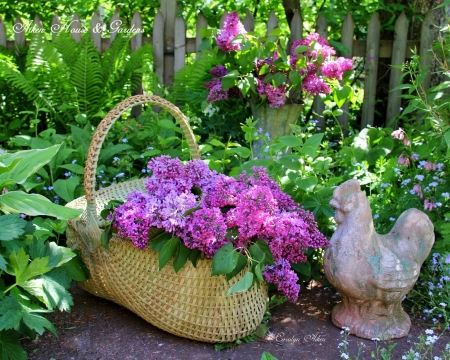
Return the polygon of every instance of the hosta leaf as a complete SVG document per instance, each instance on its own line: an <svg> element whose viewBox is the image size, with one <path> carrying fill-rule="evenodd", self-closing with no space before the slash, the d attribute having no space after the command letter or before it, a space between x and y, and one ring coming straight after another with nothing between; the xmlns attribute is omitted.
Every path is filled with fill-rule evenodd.
<svg viewBox="0 0 450 360"><path fill-rule="evenodd" d="M82 212L82 210L74 209L58 205L53 203L43 196L38 194L30 194L20 191L10 191L0 196L0 208L1 210L13 213L23 213L31 216L46 215L53 216L59 219L67 220L79 216Z"/></svg>
<svg viewBox="0 0 450 360"><path fill-rule="evenodd" d="M10 214L6 215L0 216L0 240L7 241L16 239L25 233L25 227L27 222L21 218L19 214Z"/></svg>
<svg viewBox="0 0 450 360"><path fill-rule="evenodd" d="M27 360L27 354L21 346L18 337L19 333L14 330L9 330L5 331L0 331L0 359L5 360Z"/></svg>

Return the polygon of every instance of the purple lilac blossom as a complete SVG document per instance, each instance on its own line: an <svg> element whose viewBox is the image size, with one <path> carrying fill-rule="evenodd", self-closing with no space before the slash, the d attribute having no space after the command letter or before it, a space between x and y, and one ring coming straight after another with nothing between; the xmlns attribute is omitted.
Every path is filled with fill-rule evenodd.
<svg viewBox="0 0 450 360"><path fill-rule="evenodd" d="M218 46L221 50L225 52L236 51L240 49L240 44L236 43L232 43L232 41L236 36L241 34L244 35L247 33L243 25L240 21L237 12L234 11L227 15L223 26L216 40Z"/></svg>
<svg viewBox="0 0 450 360"><path fill-rule="evenodd" d="M148 245L148 230L153 227L160 228L179 237L189 249L198 249L204 253L207 258L211 258L222 246L231 241L236 249L248 247L258 239L265 241L271 249L276 265L271 267L266 267L265 275L267 280L271 279L291 301L295 301L299 288L295 274L290 270L289 262L296 263L308 260L304 252L310 248L320 248L328 245L328 241L318 229L312 213L303 209L288 195L284 193L263 167L253 167L251 176L244 173L236 179L210 170L206 164L199 160L188 161L184 166L179 159L173 159L166 155L150 160L148 167L153 175L145 180L146 193L135 190L128 195L127 202L116 209L113 225L118 231L118 235L129 238L138 249L145 249ZM237 230L238 236L234 239L226 238L227 230ZM198 187L203 193L199 196L192 192L192 187ZM197 207L199 208L186 216L186 211Z"/></svg>

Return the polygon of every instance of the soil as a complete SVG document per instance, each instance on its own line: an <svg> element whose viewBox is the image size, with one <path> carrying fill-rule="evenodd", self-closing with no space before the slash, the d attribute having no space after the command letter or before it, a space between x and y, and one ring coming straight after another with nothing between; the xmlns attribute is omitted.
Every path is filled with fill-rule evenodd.
<svg viewBox="0 0 450 360"><path fill-rule="evenodd" d="M271 310L272 318L268 323L269 331L267 336L256 341L242 344L230 349L216 351L213 344L203 343L178 337L158 329L124 308L106 300L94 296L82 290L76 282L70 288L75 302L70 313L56 312L48 315L49 320L56 326L59 338L46 331L37 341L23 340L23 344L31 360L35 359L56 360L164 360L168 359L187 360L254 360L259 360L265 351L278 359L341 359L338 345L344 339L339 330L331 321L331 309L341 299L334 291L317 283L302 291L302 295L296 303L285 303ZM349 353L354 359L360 350L359 359L371 359L371 352L397 343L392 353L392 359L401 359L402 355L418 340L418 335L431 326L415 316L411 316L412 324L410 334L405 338L384 342L376 342L348 336ZM434 345L433 355L440 355L450 339L450 333L446 332Z"/></svg>

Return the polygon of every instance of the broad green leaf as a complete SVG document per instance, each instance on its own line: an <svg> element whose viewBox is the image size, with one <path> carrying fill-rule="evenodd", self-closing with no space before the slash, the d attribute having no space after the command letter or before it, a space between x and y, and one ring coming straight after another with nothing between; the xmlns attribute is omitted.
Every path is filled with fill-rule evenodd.
<svg viewBox="0 0 450 360"><path fill-rule="evenodd" d="M308 46L304 45L300 45L295 48L294 53L296 54L308 51Z"/></svg>
<svg viewBox="0 0 450 360"><path fill-rule="evenodd" d="M236 154L243 158L247 158L251 155L251 151L248 148L244 147L237 147L233 148L230 148L225 151L226 155L230 154Z"/></svg>
<svg viewBox="0 0 450 360"><path fill-rule="evenodd" d="M274 262L272 253L268 244L263 240L260 239L256 241L254 245L261 249L264 254L265 254L264 263L264 264L269 265L274 265Z"/></svg>
<svg viewBox="0 0 450 360"><path fill-rule="evenodd" d="M30 194L20 191L10 191L0 196L0 209L6 212L15 213L23 213L31 216L46 215L53 216L60 219L66 220L74 218L78 216L82 213L82 210L74 209L58 205L53 203L43 196L38 194Z"/></svg>
<svg viewBox="0 0 450 360"><path fill-rule="evenodd" d="M86 266L83 262L81 258L81 254L78 249L76 252L77 254L78 255L72 258L66 263L65 263L61 266L66 272L69 277L74 280L80 282L87 280L89 277L89 271Z"/></svg>
<svg viewBox="0 0 450 360"><path fill-rule="evenodd" d="M2 254L0 254L0 270L6 271L7 267L6 268L7 263Z"/></svg>
<svg viewBox="0 0 450 360"><path fill-rule="evenodd" d="M450 129L448 130L444 133L444 138L447 145L447 152L446 157L449 158L450 156Z"/></svg>
<svg viewBox="0 0 450 360"><path fill-rule="evenodd" d="M227 282L228 281L238 274L244 269L248 262L247 259L248 258L240 253L238 253L238 259L236 267L229 273L224 275L226 275Z"/></svg>
<svg viewBox="0 0 450 360"><path fill-rule="evenodd" d="M30 262L29 261L29 255L25 253L25 249L21 248L16 252L12 252L9 257L9 267L13 270L16 277L16 284L20 284L34 277L45 273L51 270L51 267L48 267L48 257L41 258L37 258Z"/></svg>
<svg viewBox="0 0 450 360"><path fill-rule="evenodd" d="M56 269L47 274L43 275L38 278L24 282L21 286L31 294L41 298L49 310L57 308L61 311L69 311L71 306L73 306L73 300L71 294L66 290L70 285L71 279L66 275L64 270Z"/></svg>
<svg viewBox="0 0 450 360"><path fill-rule="evenodd" d="M252 258L258 262L260 262L264 261L265 255L264 251L256 244L256 243L249 247L250 254L252 255Z"/></svg>
<svg viewBox="0 0 450 360"><path fill-rule="evenodd" d="M191 249L189 256L189 259L194 267L195 268L196 268L198 260L201 254L201 252L197 249Z"/></svg>
<svg viewBox="0 0 450 360"><path fill-rule="evenodd" d="M185 246L183 242L179 241L178 247L175 259L173 263L173 266L176 273L185 265L187 261L190 254L190 249Z"/></svg>
<svg viewBox="0 0 450 360"><path fill-rule="evenodd" d="M311 266L309 262L307 261L305 262L298 263L294 264L291 264L292 269L301 274L306 276L310 276L311 274Z"/></svg>
<svg viewBox="0 0 450 360"><path fill-rule="evenodd" d="M163 119L158 122L161 127L167 129L171 130L178 133L183 133L182 129L179 127L172 121L168 119Z"/></svg>
<svg viewBox="0 0 450 360"><path fill-rule="evenodd" d="M264 280L261 269L261 265L259 264L257 264L254 269L254 273L259 281L264 281Z"/></svg>
<svg viewBox="0 0 450 360"><path fill-rule="evenodd" d="M352 88L350 86L346 85L336 90L335 90L333 96L334 94L334 101L335 101L338 108L341 108L344 104L345 102L352 92Z"/></svg>
<svg viewBox="0 0 450 360"><path fill-rule="evenodd" d="M111 159L117 154L125 150L133 148L130 145L126 144L115 144L106 147L102 149L102 150L99 157L99 162L102 163L109 159ZM174 125L170 120L166 120L168 121L175 127L176 127L175 123Z"/></svg>
<svg viewBox="0 0 450 360"><path fill-rule="evenodd" d="M293 86L296 86L300 84L302 79L301 76L297 70L293 70L289 72L289 78Z"/></svg>
<svg viewBox="0 0 450 360"><path fill-rule="evenodd" d="M278 360L277 358L273 356L269 353L267 352L263 352L263 353L260 360Z"/></svg>
<svg viewBox="0 0 450 360"><path fill-rule="evenodd" d="M18 327L22 318L22 307L15 297L9 295L0 299L0 335L2 332L2 330L6 330L11 329Z"/></svg>
<svg viewBox="0 0 450 360"><path fill-rule="evenodd" d="M159 255L159 270L161 270L170 260L175 254L179 243L180 243L180 239L177 237L172 237L162 248Z"/></svg>
<svg viewBox="0 0 450 360"><path fill-rule="evenodd" d="M73 173L81 175L85 174L84 173L84 167L80 165L76 164L63 164L65 165L60 165L59 168L67 169ZM101 156L103 153L102 151Z"/></svg>
<svg viewBox="0 0 450 360"><path fill-rule="evenodd" d="M228 243L218 250L218 252L214 255L212 263L212 275L218 275L230 273L236 267L238 260L239 254L234 248L232 243Z"/></svg>
<svg viewBox="0 0 450 360"><path fill-rule="evenodd" d="M236 293L246 291L251 288L251 287L253 283L253 278L254 276L252 272L248 271L241 279L227 290L226 295L227 296Z"/></svg>
<svg viewBox="0 0 450 360"><path fill-rule="evenodd" d="M213 145L213 146L225 148L227 146L220 141L216 139L213 139L209 141L209 144Z"/></svg>
<svg viewBox="0 0 450 360"><path fill-rule="evenodd" d="M38 258L49 257L48 266L53 268L58 267L70 261L74 257L76 256L76 253L69 248L62 246L57 245L55 242L44 242L38 239L34 239L30 247L30 254L32 258Z"/></svg>
<svg viewBox="0 0 450 360"><path fill-rule="evenodd" d="M153 239L151 241L149 244L149 247L154 250L158 252L161 252L162 249L167 242L171 239L172 239L172 235L169 233L164 232L164 233Z"/></svg>
<svg viewBox="0 0 450 360"><path fill-rule="evenodd" d="M300 161L300 156L296 154L290 154L282 156L279 160L280 164L281 164L288 169L295 170L301 170L303 166L301 162Z"/></svg>
<svg viewBox="0 0 450 360"><path fill-rule="evenodd" d="M0 240L4 241L8 241L16 239L25 233L25 227L27 222L21 218L19 214L9 214L7 215L0 216Z"/></svg>
<svg viewBox="0 0 450 360"><path fill-rule="evenodd" d="M104 249L107 251L109 250L109 241L112 237L112 230L111 226L108 226L108 227L104 229L100 237L100 241Z"/></svg>
<svg viewBox="0 0 450 360"><path fill-rule="evenodd" d="M80 184L80 179L76 176L74 176L64 180L60 179L54 182L53 187L54 185L54 190L56 193L58 195L67 202L71 201L75 198L74 194L76 187Z"/></svg>
<svg viewBox="0 0 450 360"><path fill-rule="evenodd" d="M25 150L12 153L8 153L0 156L0 162L7 166L14 163L14 166L8 171L2 173L2 178L6 176L8 179L12 179L21 185L31 174L33 174L46 164L50 162L54 155L57 153L61 146L60 144L44 149Z"/></svg>
<svg viewBox="0 0 450 360"><path fill-rule="evenodd" d="M278 72L274 74L273 79L274 87L277 87L286 83L286 75L280 72Z"/></svg>
<svg viewBox="0 0 450 360"><path fill-rule="evenodd" d="M318 133L320 134L315 134L308 138L305 142L303 146L300 150L303 153L313 158L315 157L316 152L319 148L323 137L325 135L322 133Z"/></svg>
<svg viewBox="0 0 450 360"><path fill-rule="evenodd" d="M286 135L288 136L283 136L278 139L281 143L287 146L293 148L291 147L301 146L303 142L302 141L301 139L293 135Z"/></svg>
<svg viewBox="0 0 450 360"><path fill-rule="evenodd" d="M42 335L45 330L46 329L47 329L52 332L55 336L57 336L57 332L52 323L42 316L34 313L28 312L24 312L23 315L23 320L26 325L30 328L37 332L38 334Z"/></svg>
<svg viewBox="0 0 450 360"><path fill-rule="evenodd" d="M5 360L27 360L27 354L20 344L18 337L19 333L14 330L8 330L4 331L0 331L0 359Z"/></svg>
<svg viewBox="0 0 450 360"><path fill-rule="evenodd" d="M312 191L317 184L318 184L318 178L317 180L316 176L308 176L310 177L303 178L299 178L295 180L295 184L301 189L308 192Z"/></svg>
<svg viewBox="0 0 450 360"><path fill-rule="evenodd" d="M84 149L86 154L91 142L91 133L88 131L84 129L78 127L74 125L71 125L71 131L73 140L75 144L80 145L82 149Z"/></svg>

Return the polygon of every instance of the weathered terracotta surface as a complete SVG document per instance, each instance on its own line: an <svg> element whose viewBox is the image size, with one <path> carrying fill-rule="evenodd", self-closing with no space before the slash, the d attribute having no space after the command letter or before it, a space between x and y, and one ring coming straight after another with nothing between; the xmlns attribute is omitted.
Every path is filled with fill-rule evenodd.
<svg viewBox="0 0 450 360"><path fill-rule="evenodd" d="M370 206L366 195L362 192L358 180L348 180L335 190L330 204L335 210L335 218L338 226L330 241L330 247L325 250L324 264L325 272L328 279L341 295L342 301L332 310L332 322L341 329L344 325L350 329L350 333L363 338L370 339L377 338L382 339L401 338L408 334L411 323L401 304L404 297L411 289L418 278L421 266L431 250L434 242L434 227L426 214L416 209L409 209L398 218L391 232L385 235L377 234L374 228Z"/></svg>

